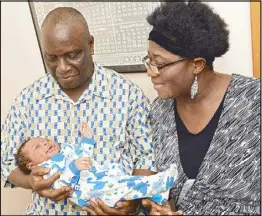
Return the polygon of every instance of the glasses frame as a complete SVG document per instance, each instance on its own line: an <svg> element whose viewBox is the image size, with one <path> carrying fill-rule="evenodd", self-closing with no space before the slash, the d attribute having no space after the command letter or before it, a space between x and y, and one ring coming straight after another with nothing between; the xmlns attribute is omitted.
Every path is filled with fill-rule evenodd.
<svg viewBox="0 0 262 216"><path fill-rule="evenodd" d="M186 60L185 58L182 58L173 62L168 63L159 65L156 65L152 64L148 56L145 56L142 60L142 61L147 69L151 69L152 72L156 74L160 74L160 70L161 70L166 67L177 64Z"/></svg>

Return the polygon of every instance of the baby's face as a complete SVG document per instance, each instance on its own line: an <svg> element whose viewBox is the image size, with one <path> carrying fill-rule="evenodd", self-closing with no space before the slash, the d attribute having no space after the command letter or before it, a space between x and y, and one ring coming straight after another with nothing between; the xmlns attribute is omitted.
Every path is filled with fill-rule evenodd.
<svg viewBox="0 0 262 216"><path fill-rule="evenodd" d="M58 144L53 141L43 138L32 138L27 142L23 148L23 152L28 158L31 162L31 165L37 165L44 161L45 161L51 158L52 156L60 151L60 148Z"/></svg>

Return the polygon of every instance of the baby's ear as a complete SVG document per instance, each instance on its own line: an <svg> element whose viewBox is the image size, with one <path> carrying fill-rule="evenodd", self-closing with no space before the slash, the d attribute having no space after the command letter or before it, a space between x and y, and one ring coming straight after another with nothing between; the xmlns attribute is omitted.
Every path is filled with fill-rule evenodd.
<svg viewBox="0 0 262 216"><path fill-rule="evenodd" d="M31 170L36 167L32 162L30 162L26 165L27 169Z"/></svg>

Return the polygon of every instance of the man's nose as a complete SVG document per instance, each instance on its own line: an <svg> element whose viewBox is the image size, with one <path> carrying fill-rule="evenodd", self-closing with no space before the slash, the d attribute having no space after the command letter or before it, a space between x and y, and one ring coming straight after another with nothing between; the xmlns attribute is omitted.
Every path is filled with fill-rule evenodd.
<svg viewBox="0 0 262 216"><path fill-rule="evenodd" d="M70 66L64 58L59 58L57 67L56 72L57 70L58 74L62 74L70 70Z"/></svg>

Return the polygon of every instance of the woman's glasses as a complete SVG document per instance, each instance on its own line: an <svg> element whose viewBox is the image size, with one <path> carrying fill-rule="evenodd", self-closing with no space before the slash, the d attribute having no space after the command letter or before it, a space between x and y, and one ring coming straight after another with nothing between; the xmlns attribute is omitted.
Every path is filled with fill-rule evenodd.
<svg viewBox="0 0 262 216"><path fill-rule="evenodd" d="M146 68L151 70L152 72L156 74L160 74L160 70L161 70L166 67L169 66L174 65L180 62L182 62L186 60L185 58L180 59L176 61L165 64L157 65L152 64L150 58L147 56L145 56L142 60Z"/></svg>

